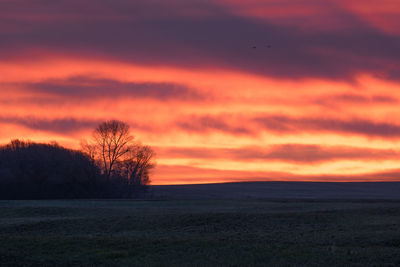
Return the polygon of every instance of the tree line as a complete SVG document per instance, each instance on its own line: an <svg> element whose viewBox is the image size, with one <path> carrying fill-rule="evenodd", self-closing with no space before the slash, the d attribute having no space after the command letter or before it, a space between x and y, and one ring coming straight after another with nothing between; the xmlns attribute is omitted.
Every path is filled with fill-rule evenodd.
<svg viewBox="0 0 400 267"><path fill-rule="evenodd" d="M130 132L129 125L121 121L111 120L99 124L93 132L92 139L81 142L81 150L74 150L62 147L56 143L48 144L17 140L13 140L8 144L0 146L0 199L28 199L81 198L130 198L142 195L147 189L150 182L150 174L155 165L154 160L155 154L151 147L143 145L136 141Z"/></svg>

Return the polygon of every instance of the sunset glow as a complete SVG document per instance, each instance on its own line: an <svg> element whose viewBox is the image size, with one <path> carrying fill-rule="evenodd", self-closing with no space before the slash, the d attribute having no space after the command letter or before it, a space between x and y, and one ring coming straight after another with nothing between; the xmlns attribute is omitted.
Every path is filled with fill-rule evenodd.
<svg viewBox="0 0 400 267"><path fill-rule="evenodd" d="M152 177L152 184L173 184L241 181L391 181L400 180L400 6L398 0L354 1L333 0L329 1L225 0L148 0L78 1L64 0L55 2L22 0L10 1L0 1L0 142L5 143L15 138L44 142L55 141L70 148L79 148L80 141L89 137L93 129L101 120L116 119L128 122L136 139L155 148L157 164Z"/></svg>

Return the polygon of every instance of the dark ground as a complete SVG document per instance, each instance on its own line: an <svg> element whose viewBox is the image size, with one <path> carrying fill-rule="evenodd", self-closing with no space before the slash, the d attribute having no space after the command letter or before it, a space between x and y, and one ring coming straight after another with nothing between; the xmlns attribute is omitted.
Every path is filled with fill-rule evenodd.
<svg viewBox="0 0 400 267"><path fill-rule="evenodd" d="M400 200L400 182L362 182L344 183L322 182L247 182L243 183L204 184L196 185L179 185L157 186L152 186L153 197L157 198L174 199L244 199L248 198L265 199L396 199Z"/></svg>
<svg viewBox="0 0 400 267"><path fill-rule="evenodd" d="M190 187L195 191L208 193L203 199L180 200L92 200L10 201L0 201L0 266L400 266L400 200L373 200L372 196L366 199L333 200L310 198L310 192L316 192L313 184L296 192L292 184L286 199L277 199L285 191L264 191L268 186L276 188L279 184L264 183L260 190L260 183L251 189L276 199L264 199L249 198L250 184L245 184L241 193L236 184L227 184L235 188L238 199L211 199L212 194L221 193L224 186L209 185L219 190ZM188 191L180 191L179 198L187 197ZM383 198L383 191L377 190L375 197ZM359 187L360 194L365 194L365 190L372 187ZM311 199L292 200L304 196ZM388 190L398 188L394 183ZM337 195L347 195L336 190ZM330 188L338 188L333 183Z"/></svg>

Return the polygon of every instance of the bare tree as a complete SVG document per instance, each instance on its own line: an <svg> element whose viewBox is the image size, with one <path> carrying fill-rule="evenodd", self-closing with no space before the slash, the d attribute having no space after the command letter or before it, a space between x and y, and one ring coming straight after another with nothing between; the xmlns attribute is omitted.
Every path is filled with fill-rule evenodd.
<svg viewBox="0 0 400 267"><path fill-rule="evenodd" d="M153 161L155 154L152 148L148 146L143 146L138 144L130 150L128 158L119 165L122 176L127 177L129 185L138 186L142 186L146 185L150 183L150 170L154 168L155 164Z"/></svg>
<svg viewBox="0 0 400 267"><path fill-rule="evenodd" d="M81 140L80 144L82 151L88 155L91 160L96 161L96 155L97 151L96 146L95 144L91 144L86 140Z"/></svg>
<svg viewBox="0 0 400 267"><path fill-rule="evenodd" d="M94 145L88 145L86 149L90 149L92 155L98 156L102 163L105 176L109 179L112 173L114 167L116 163L124 157L130 150L133 144L134 137L130 133L129 129L129 125L123 122L115 120L111 120L102 123L98 125L93 134Z"/></svg>
<svg viewBox="0 0 400 267"><path fill-rule="evenodd" d="M82 150L100 166L108 181L113 176L116 178L122 178L125 182L131 186L143 186L149 184L150 180L150 171L155 165L153 161L155 154L151 147L142 145L134 141L134 137L130 133L129 125L123 122L115 120L111 120L102 123L97 126L93 133L93 137L91 142L83 141L81 143Z"/></svg>

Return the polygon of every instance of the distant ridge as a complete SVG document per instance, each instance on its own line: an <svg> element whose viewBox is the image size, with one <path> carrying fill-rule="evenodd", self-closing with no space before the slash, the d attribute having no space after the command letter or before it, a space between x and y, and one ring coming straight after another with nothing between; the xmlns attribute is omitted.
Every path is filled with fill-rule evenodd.
<svg viewBox="0 0 400 267"><path fill-rule="evenodd" d="M233 183L199 184L183 185L157 185L151 186L151 190L153 198L168 199L257 199L319 199L326 200L333 199L354 200L358 199L379 200L400 200L400 182L235 182Z"/></svg>

